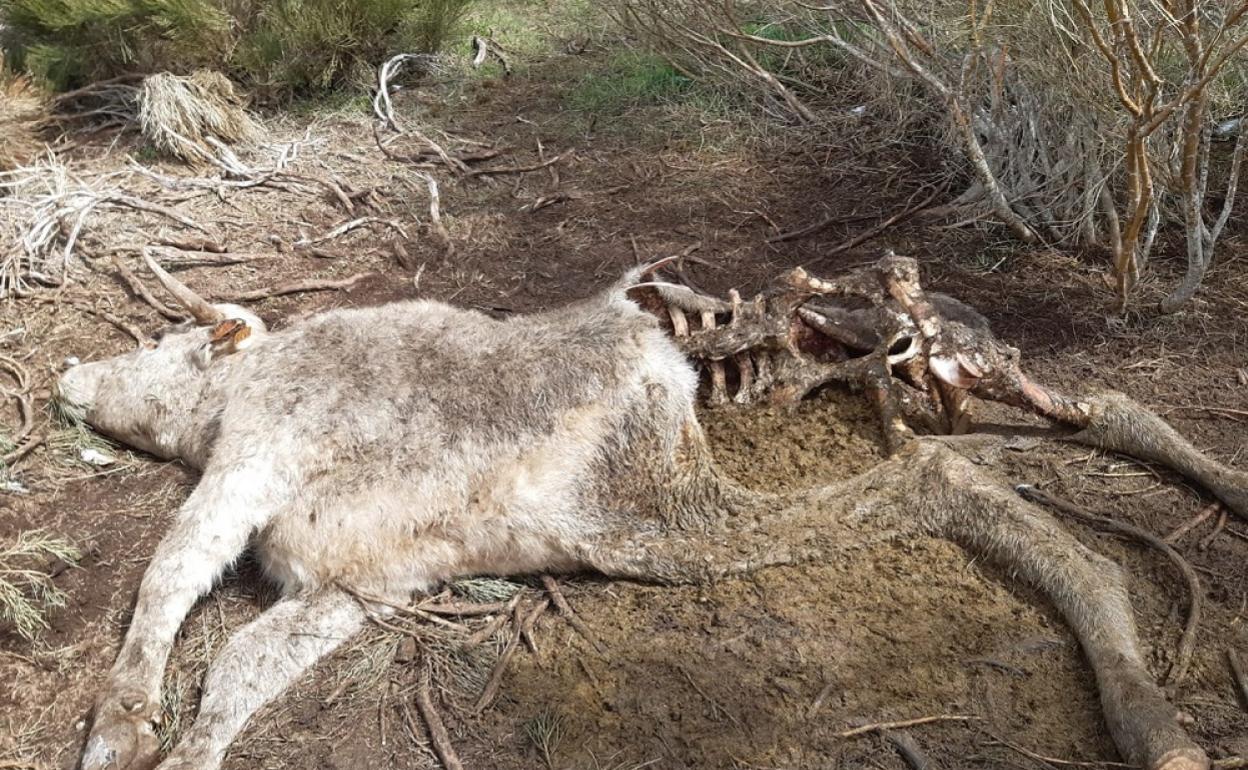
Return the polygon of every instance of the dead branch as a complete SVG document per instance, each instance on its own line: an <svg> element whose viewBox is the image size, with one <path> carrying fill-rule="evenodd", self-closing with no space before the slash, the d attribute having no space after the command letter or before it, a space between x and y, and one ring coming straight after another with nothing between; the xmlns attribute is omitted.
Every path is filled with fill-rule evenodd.
<svg viewBox="0 0 1248 770"><path fill-rule="evenodd" d="M19 423L17 427L9 433L8 438L15 448L0 456L0 466L11 467L42 443L44 437L32 435L34 424L34 404L30 393L32 385L27 371L24 366L15 359L5 356L0 356L0 369L6 372L12 379L17 387L13 391L0 387L0 394L11 398L14 402L17 410Z"/></svg>
<svg viewBox="0 0 1248 770"><path fill-rule="evenodd" d="M350 220L339 225L320 237L306 241L301 241L295 246L320 244L339 237L358 228L375 224L381 224L399 233L402 237L407 238L407 234L403 227L393 220L389 220L378 217L368 216Z"/></svg>
<svg viewBox="0 0 1248 770"><path fill-rule="evenodd" d="M65 299L66 304L84 313L100 318L133 338L137 347L148 347L154 345L153 340L144 332L135 325L110 312L92 306L82 301Z"/></svg>
<svg viewBox="0 0 1248 770"><path fill-rule="evenodd" d="M509 610L508 604L503 602L476 604L424 602L416 605L416 609L432 614L459 616L471 616L488 615Z"/></svg>
<svg viewBox="0 0 1248 770"><path fill-rule="evenodd" d="M1201 508L1195 515L1172 531L1163 538L1164 542L1173 545L1191 530L1205 521L1218 511L1221 506L1221 501L1215 501Z"/></svg>
<svg viewBox="0 0 1248 770"><path fill-rule="evenodd" d="M163 267L171 272L199 267L219 267L228 266L275 258L277 254L261 253L217 252L207 251L201 252L188 251L175 254L163 254L160 261Z"/></svg>
<svg viewBox="0 0 1248 770"><path fill-rule="evenodd" d="M853 248L882 234L891 227L921 211L929 205L944 191L945 185L936 188L919 203L909 207L887 218L871 228L827 250L821 250L822 256L831 256Z"/></svg>
<svg viewBox="0 0 1248 770"><path fill-rule="evenodd" d="M531 651L538 659L539 666L541 665L539 648L533 635L533 631L541 615L549 608L551 601L549 598L542 598L534 607L524 619L520 630L522 638Z"/></svg>
<svg viewBox="0 0 1248 770"><path fill-rule="evenodd" d="M847 224L870 220L874 217L859 215L830 215L811 224L795 230L785 232L766 238L765 242L770 244L799 239L819 232L833 225L840 224Z"/></svg>
<svg viewBox="0 0 1248 770"><path fill-rule="evenodd" d="M474 54L471 60L473 68L480 68L489 57L496 58L503 70L505 77L509 77L512 73L511 67L500 46L491 38L478 35L473 35L471 43Z"/></svg>
<svg viewBox="0 0 1248 770"><path fill-rule="evenodd" d="M1189 596L1189 608L1187 620L1175 653L1174 661L1166 679L1167 684L1178 684L1186 677L1194 649L1201 614L1202 592L1198 575L1187 560L1170 544L1150 533L1131 524L1093 513L1069 501L1057 498L1031 485L1018 485L1015 490L1026 499L1049 507L1105 529L1132 537L1162 552L1176 567L1182 575L1187 585Z"/></svg>
<svg viewBox="0 0 1248 770"><path fill-rule="evenodd" d="M492 670L485 686L473 707L474 713L481 713L491 704L496 696L507 665L521 639L524 621L521 605L517 602L512 610L511 619L513 627L512 633Z"/></svg>
<svg viewBox="0 0 1248 770"><path fill-rule="evenodd" d="M1205 537L1201 539L1198 545L1199 550L1207 550L1208 548L1224 530L1227 524L1228 514L1226 508L1221 508L1213 530Z"/></svg>
<svg viewBox="0 0 1248 770"><path fill-rule="evenodd" d="M521 166L517 165L513 166L489 168L472 169L467 173L470 177L528 173L544 169L562 161L575 153L570 150L536 164Z"/></svg>
<svg viewBox="0 0 1248 770"><path fill-rule="evenodd" d="M739 729L745 729L741 722L726 708L699 686L696 681L685 667L681 665L680 670L685 679L697 693L705 701L711 706L713 718L717 718L715 715L721 714L725 716Z"/></svg>
<svg viewBox="0 0 1248 770"><path fill-rule="evenodd" d="M1102 768L1109 767L1134 768L1137 766L1119 762L1105 761L1090 761L1068 760L1053 757L1041 754L1026 748L992 733L988 733L995 742L1020 754L1036 761L1053 765L1076 767Z"/></svg>
<svg viewBox="0 0 1248 770"><path fill-rule="evenodd" d="M1232 649L1228 648L1226 652L1228 663L1232 673L1233 679L1237 687L1237 691L1241 699L1241 706L1248 711L1248 673L1245 669L1236 652Z"/></svg>
<svg viewBox="0 0 1248 770"><path fill-rule="evenodd" d="M921 749L916 741L908 731L883 730L881 735L890 742L910 767L914 770L930 770L931 766L930 761Z"/></svg>
<svg viewBox="0 0 1248 770"><path fill-rule="evenodd" d="M423 679L416 692L415 701L422 718L426 723L431 741L440 761L446 770L463 770L463 766L454 748L448 732L433 702L428 681Z"/></svg>
<svg viewBox="0 0 1248 770"><path fill-rule="evenodd" d="M847 738L883 730L893 730L944 721L974 721L980 718L976 716L940 714L905 720L881 722L867 724L833 734L839 738Z"/></svg>
<svg viewBox="0 0 1248 770"><path fill-rule="evenodd" d="M116 195L106 198L109 202L146 212L159 214L195 230L208 234L210 232L204 227L188 216L174 209L137 198L132 196L122 195Z"/></svg>
<svg viewBox="0 0 1248 770"><path fill-rule="evenodd" d="M557 580L549 575L543 575L542 580L543 586L553 601L559 612L576 631L600 653L605 652L604 648L590 629L573 610L563 594Z"/></svg>
<svg viewBox="0 0 1248 770"><path fill-rule="evenodd" d="M183 251L198 252L225 253L228 249L222 244L216 241L208 239L180 239L164 238L154 241L155 245L173 248Z"/></svg>
<svg viewBox="0 0 1248 770"><path fill-rule="evenodd" d="M429 195L429 208L431 224L438 237L443 243L448 256L454 252L454 245L449 232L442 220L441 211L441 201L438 183L432 175L424 172L416 172L416 176L424 182Z"/></svg>
<svg viewBox="0 0 1248 770"><path fill-rule="evenodd" d="M134 294L148 304L166 319L176 323L186 320L186 316L171 309L155 297L142 282L124 263L115 253L112 258L112 262L119 274Z"/></svg>
<svg viewBox="0 0 1248 770"><path fill-rule="evenodd" d="M518 592L507 604L504 611L464 641L462 647L469 648L476 646L493 637L512 616L523 596Z"/></svg>
<svg viewBox="0 0 1248 770"><path fill-rule="evenodd" d="M371 273L360 273L345 279L306 279L270 288L255 289L228 296L219 300L227 302L240 302L253 301L296 293L341 290L347 290Z"/></svg>

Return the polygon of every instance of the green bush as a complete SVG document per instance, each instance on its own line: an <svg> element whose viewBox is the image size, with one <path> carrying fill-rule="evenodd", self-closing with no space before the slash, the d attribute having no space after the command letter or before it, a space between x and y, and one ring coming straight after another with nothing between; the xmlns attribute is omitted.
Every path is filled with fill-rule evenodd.
<svg viewBox="0 0 1248 770"><path fill-rule="evenodd" d="M58 90L123 73L155 71L171 61L189 69L198 64L211 64L229 42L231 19L217 6L201 0L0 0L0 22L5 26L4 48L12 65L25 69Z"/></svg>
<svg viewBox="0 0 1248 770"><path fill-rule="evenodd" d="M356 72L370 71L383 57L398 52L433 52L439 50L473 0L145 0L0 0L0 41L11 63L60 90L122 74L168 71L183 74L197 68L218 69L263 94L277 98L322 93L347 84Z"/></svg>

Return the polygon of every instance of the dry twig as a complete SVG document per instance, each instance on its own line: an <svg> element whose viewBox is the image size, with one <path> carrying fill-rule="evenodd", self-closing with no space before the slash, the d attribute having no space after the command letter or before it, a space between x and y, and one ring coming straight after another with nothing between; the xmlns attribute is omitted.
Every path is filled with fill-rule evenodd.
<svg viewBox="0 0 1248 770"><path fill-rule="evenodd" d="M1197 513L1185 522L1173 530L1163 538L1163 541L1172 545L1176 543L1191 530L1205 521L1218 511L1221 505L1221 501L1215 501L1201 508Z"/></svg>
<svg viewBox="0 0 1248 770"><path fill-rule="evenodd" d="M1227 648L1226 654L1228 661L1238 693L1241 699L1241 706L1248 711L1248 671L1246 671L1237 653L1232 649Z"/></svg>
<svg viewBox="0 0 1248 770"><path fill-rule="evenodd" d="M562 161L573 154L573 151L568 151L536 164L521 166L513 166L489 168L473 169L468 172L469 177L527 173L544 169Z"/></svg>
<svg viewBox="0 0 1248 770"><path fill-rule="evenodd" d="M422 680L415 697L417 707L428 728L430 739L439 758L446 770L463 770L463 766L455 751L448 732L435 707L431 695L428 681Z"/></svg>
<svg viewBox="0 0 1248 770"><path fill-rule="evenodd" d="M345 279L306 279L285 284L276 287L255 289L243 292L224 298L220 301L233 302L253 301L297 293L348 289L369 275L369 273L360 273Z"/></svg>
<svg viewBox="0 0 1248 770"><path fill-rule="evenodd" d="M496 696L508 663L517 646L521 640L524 623L521 605L517 602L512 611L511 618L513 626L513 630L490 675L486 684L476 702L473 709L474 713L481 713L491 704Z"/></svg>
<svg viewBox="0 0 1248 770"><path fill-rule="evenodd" d="M943 721L977 721L979 717L968 715L953 715L941 714L905 720L871 723L858 726L851 729L833 734L839 738L846 738L883 730L893 730Z"/></svg>
<svg viewBox="0 0 1248 770"><path fill-rule="evenodd" d="M599 652L604 652L604 648L590 629L575 613L563 594L556 579L549 575L543 575L542 580L543 586L561 614L577 632Z"/></svg>

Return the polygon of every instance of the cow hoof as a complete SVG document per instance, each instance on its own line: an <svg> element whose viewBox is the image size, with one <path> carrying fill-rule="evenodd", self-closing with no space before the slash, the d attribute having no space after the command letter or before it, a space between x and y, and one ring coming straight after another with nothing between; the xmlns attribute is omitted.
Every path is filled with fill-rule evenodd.
<svg viewBox="0 0 1248 770"><path fill-rule="evenodd" d="M152 770L158 762L159 742L153 727L154 711L144 696L132 693L123 693L116 696L105 697L96 709L96 714L91 733L86 743L81 763L81 770Z"/></svg>
<svg viewBox="0 0 1248 770"><path fill-rule="evenodd" d="M1154 763L1150 765L1149 770L1209 770L1211 764L1204 752L1197 748L1180 748L1166 753Z"/></svg>

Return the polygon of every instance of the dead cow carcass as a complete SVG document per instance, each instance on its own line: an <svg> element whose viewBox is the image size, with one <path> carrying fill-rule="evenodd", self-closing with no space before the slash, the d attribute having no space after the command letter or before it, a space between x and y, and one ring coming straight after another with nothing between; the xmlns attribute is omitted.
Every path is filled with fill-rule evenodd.
<svg viewBox="0 0 1248 770"><path fill-rule="evenodd" d="M242 307L208 304L148 259L150 267L197 321L168 331L146 349L70 369L58 383L58 396L99 431L164 458L180 458L203 472L145 573L129 631L97 704L82 763L85 770L148 767L158 761L153 724L160 714L162 674L177 631L191 606L249 543L285 597L232 637L207 674L197 719L160 768L216 768L250 716L360 628L365 618L457 576L590 570L644 581L697 582L771 565L843 557L873 531L939 534L993 559L1041 588L1066 616L1096 673L1109 729L1126 759L1151 770L1197 770L1209 767L1145 666L1119 567L1083 546L1049 516L936 438L916 436L911 424L933 433L958 425L967 393L1018 403L1082 427L1085 440L1172 464L1243 512L1244 476L1204 459L1161 420L1120 397L1069 401L1025 379L1014 355L978 323L946 319L919 288L913 262L893 257L836 283L794 271L778 289L752 302L718 300L660 280L653 269L639 269L599 296L558 310L502 320L439 303L418 301L323 313L273 333ZM736 400L796 398L830 379L855 379L876 394L890 439L890 457L862 476L776 497L747 490L719 472L694 413L699 378L689 356L708 362L714 396L726 398L725 362L733 363Z"/></svg>

